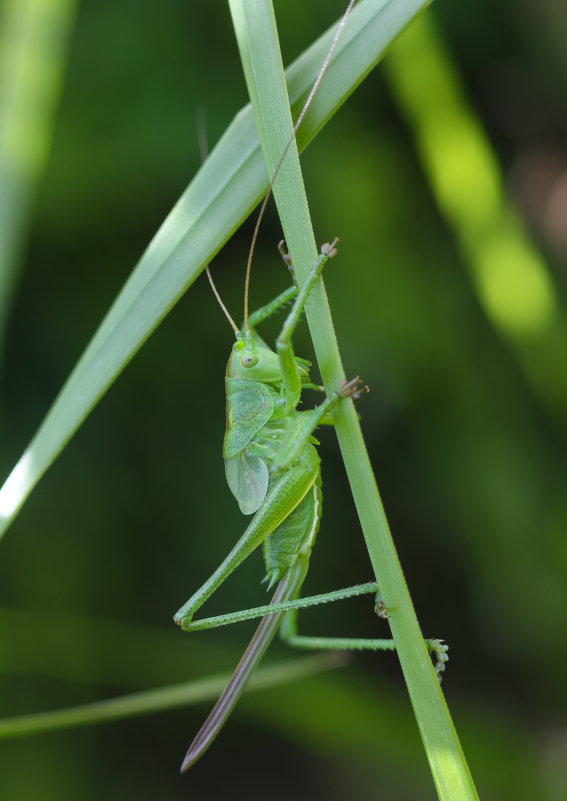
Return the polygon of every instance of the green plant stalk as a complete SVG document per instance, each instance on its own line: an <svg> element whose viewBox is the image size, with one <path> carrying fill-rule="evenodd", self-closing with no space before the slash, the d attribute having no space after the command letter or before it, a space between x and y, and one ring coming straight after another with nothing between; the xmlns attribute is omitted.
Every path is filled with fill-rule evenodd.
<svg viewBox="0 0 567 801"><path fill-rule="evenodd" d="M159 628L112 619L98 619L80 614L49 611L49 626L37 626L37 621L45 616L45 609L0 607L0 637L10 647L0 649L0 680L5 683L15 676L36 680L38 676L59 681L71 680L77 686L125 686L144 702L140 714L165 711L159 704L147 709L146 696L139 688L164 686L171 673L168 665L177 664L182 672L189 658L185 638ZM405 715L407 702L404 692L392 692L391 682L351 674L347 681L341 672L318 673L312 662L313 670L300 685L289 674L289 680L269 687L269 704L265 695L248 692L238 709L238 714L256 726L298 742L310 753L326 751L327 756L354 758L362 765L373 764L378 772L381 765L393 761L397 771L414 775L423 768L422 756L415 750L411 716ZM462 736L475 744L475 760L483 766L483 784L494 798L518 801L548 801L546 762L534 756L538 748L538 733L528 727L518 727L512 719L490 717L490 700L471 709L462 697L454 710L459 717ZM211 650L201 642L197 652L207 661L217 657L231 661L235 651L214 645ZM0 720L0 736L12 736L12 726L20 728L20 715ZM429 778L424 770L415 797L429 797L426 790ZM144 652L161 654L158 660L139 658ZM303 710L301 726L297 725L297 703ZM94 663L91 658L93 650L106 657ZM388 737L375 738L377 724ZM320 709L333 710L332 716L321 716ZM357 668L349 656L350 671ZM286 669L296 663L285 661Z"/></svg>
<svg viewBox="0 0 567 801"><path fill-rule="evenodd" d="M123 719L182 707L216 699L225 686L229 676L225 674L148 691L140 692L116 698L66 709L0 719L0 739L8 739L67 728L72 728ZM251 679L248 689L259 690L304 678L330 668L339 666L344 663L337 655L322 654L260 669Z"/></svg>
<svg viewBox="0 0 567 801"><path fill-rule="evenodd" d="M478 798L473 781L423 639L390 532L352 401L343 401L334 416L340 447L373 567L389 616L390 625L411 700L439 797L444 801L462 801ZM269 174L272 175L292 132L292 123L273 9L270 0L229 0L248 89ZM291 147L274 186L274 193L286 240L299 281L304 280L317 252L296 147ZM333 392L344 375L323 282L311 294L306 313L321 374L328 394Z"/></svg>
<svg viewBox="0 0 567 801"><path fill-rule="evenodd" d="M246 106L236 117L161 226L101 323L31 441L0 490L0 538L4 535L34 487L91 411L160 322L255 206L267 187L266 171L250 106ZM324 81L299 131L298 141L300 148L305 147L380 59L400 30L424 4L424 0L363 0L354 9L349 19L348 29L340 41ZM300 109L312 85L335 32L334 28L326 32L293 63L286 73L292 106Z"/></svg>

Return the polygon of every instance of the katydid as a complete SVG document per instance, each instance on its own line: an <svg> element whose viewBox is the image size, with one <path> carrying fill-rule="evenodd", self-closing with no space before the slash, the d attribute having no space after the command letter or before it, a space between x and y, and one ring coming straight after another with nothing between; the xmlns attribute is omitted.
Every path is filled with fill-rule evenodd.
<svg viewBox="0 0 567 801"><path fill-rule="evenodd" d="M201 630L258 617L263 619L228 685L188 751L181 771L191 766L209 746L245 688L246 682L279 628L281 637L293 647L321 649L394 649L394 640L308 637L297 635L297 609L368 593L378 593L377 584L372 582L308 598L299 598L321 516L321 487L320 462L313 433L318 424L332 424L332 409L342 398L358 396L359 379L346 382L312 411L297 411L302 389L311 386L307 363L293 355L292 336L309 293L318 279L324 264L336 254L337 239L330 245L324 245L302 288L292 287L248 318L248 325L238 330L226 371L227 421L223 452L228 483L243 513L255 514L243 535L214 573L174 616L184 631ZM270 605L195 621L192 616L249 554L262 543L269 587L279 582ZM273 352L256 333L255 326L294 297L294 301ZM443 671L447 648L435 639L427 644L437 655L436 671ZM379 594L375 610L385 617Z"/></svg>
<svg viewBox="0 0 567 801"><path fill-rule="evenodd" d="M303 388L320 389L309 378L309 363L295 356L291 340L310 293L319 280L324 265L337 254L338 238L323 247L302 286L294 285L253 314L248 315L248 288L252 253L263 212L281 164L325 70L354 0L350 1L328 55L281 158L263 202L253 238L246 276L244 324L240 330L232 320L208 276L214 291L235 332L236 339L227 366L225 381L227 405L227 419L223 450L227 480L243 514L254 515L241 537L213 574L173 617L184 631L196 631L262 617L257 630L221 696L187 752L181 770L186 771L209 747L246 687L246 683L277 632L290 646L310 649L367 650L394 650L392 639L366 639L300 636L297 631L297 610L362 594L376 594L376 614L387 618L375 581L307 598L299 597L322 513L320 461L314 431L318 425L333 423L332 409L346 398L358 399L360 379L342 383L312 411L298 411ZM271 604L196 621L192 617L233 571L259 546L263 545L268 589L277 584ZM292 305L272 351L255 330L258 325L291 301ZM447 660L446 647L440 640L427 640L427 646L437 655L436 672L440 674Z"/></svg>

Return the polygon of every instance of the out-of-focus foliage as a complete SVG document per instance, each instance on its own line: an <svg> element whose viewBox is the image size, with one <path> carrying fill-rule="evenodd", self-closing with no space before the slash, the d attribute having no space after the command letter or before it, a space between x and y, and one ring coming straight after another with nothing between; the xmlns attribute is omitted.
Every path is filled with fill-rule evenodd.
<svg viewBox="0 0 567 801"><path fill-rule="evenodd" d="M533 11L527 4L441 1L429 13L469 123L456 142L447 136L462 121L448 102L435 156L443 166L472 127L482 133L504 202L524 219L519 225L550 286L558 334L536 349L526 336L517 347L488 314L455 218L437 205L441 197L419 143L420 130L389 72L375 71L307 151L303 160L314 223L321 242L338 233L345 244L325 276L345 364L372 388L358 405L383 499L424 632L448 640L451 658L444 685L481 798L564 800L567 730L565 726L567 507L562 361L567 259L567 61L558 31L567 18L560 3L549 0ZM2 715L68 706L231 668L254 624L184 637L169 617L226 553L245 525L225 485L221 446L224 423L223 373L233 336L204 281L197 283L145 346L36 489L0 549ZM2 477L8 473L148 241L199 165L196 110L205 107L209 139L214 142L246 98L227 8L223 4L100 0L80 5L49 162L39 190L25 253L23 278L13 307L5 345L0 416ZM218 798L362 798L431 799L435 796L394 655L358 656L338 672L245 698L210 754L187 777L177 778L179 760L207 710L196 708L96 728L0 743L0 796L11 799ZM306 590L317 592L369 579L370 570L332 432L321 431L325 512ZM290 62L343 8L295 1L276 7L285 59ZM377 625L367 600L306 612L304 631L372 636ZM252 304L261 305L287 284L275 245L281 236L274 214L265 223L253 273ZM240 316L244 265L251 230L247 228L218 256L213 268L228 309ZM211 614L263 602L260 556L255 555L210 603ZM462 195L476 209L493 200L474 196L475 172L463 148ZM310 357L304 330L297 337L297 353ZM286 655L276 644L270 658Z"/></svg>
<svg viewBox="0 0 567 801"><path fill-rule="evenodd" d="M59 98L66 59L67 40L74 16L75 0L4 0L0 5L0 357L2 348L5 323L17 278L21 249L26 236L28 221L38 177L44 165L48 154L55 109Z"/></svg>

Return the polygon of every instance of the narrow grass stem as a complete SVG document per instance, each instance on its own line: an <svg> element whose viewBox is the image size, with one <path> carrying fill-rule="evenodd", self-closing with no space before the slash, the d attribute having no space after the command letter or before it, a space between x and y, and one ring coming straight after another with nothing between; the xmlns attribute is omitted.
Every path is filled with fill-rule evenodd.
<svg viewBox="0 0 567 801"><path fill-rule="evenodd" d="M141 692L71 708L0 719L0 739L8 739L62 729L85 726L143 715L191 705L216 698L224 687L228 678L226 674ZM252 677L247 690L259 690L310 676L324 670L344 664L344 655L326 654L296 660L259 669Z"/></svg>
<svg viewBox="0 0 567 801"><path fill-rule="evenodd" d="M411 700L439 796L444 801L469 801L477 797L471 776L421 632L395 549L352 401L344 399L334 415L340 447L370 556L383 599L389 614L389 621ZM293 129L273 10L270 0L229 0L248 89L269 175L273 173ZM297 152L295 145L290 148L274 186L274 193L286 240L299 282L304 281L317 253ZM325 290L321 280L312 293L306 306L306 313L320 370L327 392L334 392L344 374ZM404 3L399 1L398 8L403 9Z"/></svg>

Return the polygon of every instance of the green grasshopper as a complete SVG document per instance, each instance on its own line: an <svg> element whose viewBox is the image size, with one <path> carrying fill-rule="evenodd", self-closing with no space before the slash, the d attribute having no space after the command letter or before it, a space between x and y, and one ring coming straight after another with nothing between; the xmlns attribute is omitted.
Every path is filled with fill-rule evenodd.
<svg viewBox="0 0 567 801"><path fill-rule="evenodd" d="M243 657L209 717L190 747L182 766L182 772L192 765L212 742L242 693L249 677L279 628L281 637L293 647L320 649L394 649L394 640L308 637L297 634L297 609L359 595L379 592L376 583L372 582L308 598L299 598L321 517L322 505L320 461L313 432L319 424L332 424L332 408L344 398L358 398L359 378L344 383L318 406L310 411L298 411L302 388L318 388L310 382L308 363L294 356L292 337L308 296L317 281L325 263L336 254L336 240L330 245L325 245L301 288L291 287L270 303L251 315L242 330L238 330L226 370L227 423L223 450L228 484L244 514L255 514L243 535L212 575L175 615L175 621L186 631L196 631L259 617L263 618ZM235 569L260 545L264 545L264 555L269 587L279 582L270 605L214 617L193 621L193 615ZM255 327L293 298L294 302L277 340L275 353L256 332ZM436 669L439 673L444 667L446 647L431 639L427 645L438 654ZM381 600L377 594L376 612L386 617Z"/></svg>
<svg viewBox="0 0 567 801"><path fill-rule="evenodd" d="M297 610L362 594L376 594L376 613L387 618L375 581L311 597L299 598L322 513L321 470L314 431L318 425L333 424L332 409L345 398L359 398L359 378L343 383L311 411L298 411L302 389L324 389L310 382L308 362L294 355L292 338L306 302L327 261L336 255L339 239L323 246L302 287L292 286L256 312L248 316L248 288L252 255L264 209L281 165L325 71L354 1L350 0L328 54L281 157L263 202L252 240L246 276L244 324L239 330L222 302L207 269L213 290L236 335L226 372L227 417L223 451L228 484L244 515L254 515L246 530L218 568L173 617L184 631L199 631L259 617L263 618L230 680L186 754L181 771L187 770L209 747L245 689L247 681L278 630L282 639L295 648L344 650L394 650L392 639L361 639L300 636L297 630ZM193 615L243 561L262 544L269 590L277 582L276 592L268 605L195 621ZM259 337L255 327L290 302L294 301L273 350ZM439 675L445 666L447 647L438 640L427 640L427 645L437 656L436 671ZM285 260L291 268L290 260L279 245Z"/></svg>

